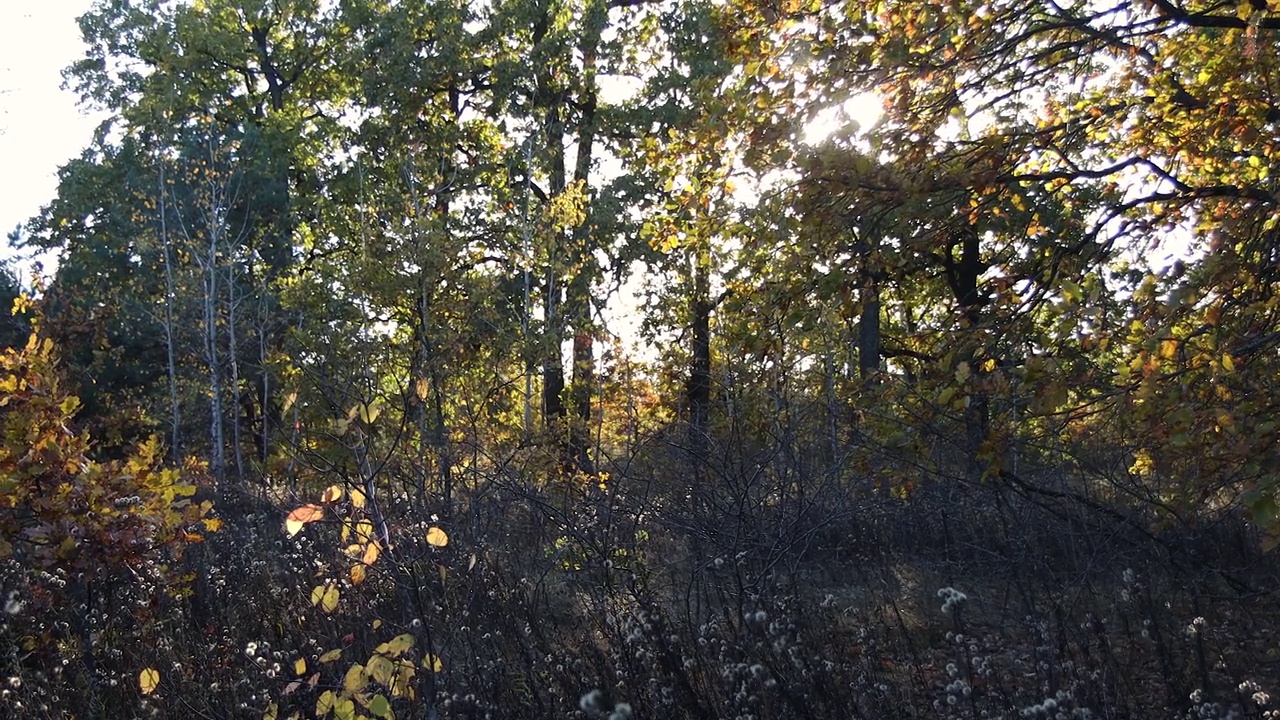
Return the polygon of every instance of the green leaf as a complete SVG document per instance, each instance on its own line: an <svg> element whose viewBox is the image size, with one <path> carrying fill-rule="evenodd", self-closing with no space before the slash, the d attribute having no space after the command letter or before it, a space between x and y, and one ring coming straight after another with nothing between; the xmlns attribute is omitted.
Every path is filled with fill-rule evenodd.
<svg viewBox="0 0 1280 720"><path fill-rule="evenodd" d="M390 703L386 697L381 694L376 694L370 701L369 706L369 710L375 717L388 718L392 717Z"/></svg>

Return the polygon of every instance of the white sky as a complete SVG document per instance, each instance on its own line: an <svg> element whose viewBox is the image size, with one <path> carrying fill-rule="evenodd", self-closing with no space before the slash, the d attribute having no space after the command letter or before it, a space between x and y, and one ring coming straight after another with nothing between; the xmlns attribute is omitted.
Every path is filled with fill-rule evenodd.
<svg viewBox="0 0 1280 720"><path fill-rule="evenodd" d="M83 55L76 18L88 10L93 0L0 0L0 246L4 236L36 213L56 195L56 169L79 153L89 142L98 119L87 117L78 109L75 94L61 90L61 71ZM0 253L7 258L11 253L6 249Z"/></svg>

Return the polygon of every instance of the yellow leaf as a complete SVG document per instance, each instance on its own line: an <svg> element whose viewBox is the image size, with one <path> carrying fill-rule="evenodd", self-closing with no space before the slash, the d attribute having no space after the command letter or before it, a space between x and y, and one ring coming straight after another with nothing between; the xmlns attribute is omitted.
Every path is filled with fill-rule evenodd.
<svg viewBox="0 0 1280 720"><path fill-rule="evenodd" d="M423 667L438 673L443 670L443 663L438 657L433 654L428 653L424 658L422 662Z"/></svg>
<svg viewBox="0 0 1280 720"><path fill-rule="evenodd" d="M352 504L356 509L363 509L366 504L366 496L362 489L354 488L349 493Z"/></svg>
<svg viewBox="0 0 1280 720"><path fill-rule="evenodd" d="M300 676L306 673L307 666L305 658L299 657L294 664L294 668L295 674Z"/></svg>
<svg viewBox="0 0 1280 720"><path fill-rule="evenodd" d="M352 694L359 693L367 684L367 679L364 666L356 664L349 668L344 677L343 686L344 693Z"/></svg>
<svg viewBox="0 0 1280 720"><path fill-rule="evenodd" d="M1234 360L1230 354L1223 354L1221 362L1223 368L1229 373L1235 372Z"/></svg>
<svg viewBox="0 0 1280 720"><path fill-rule="evenodd" d="M408 660L403 659L398 662L391 687L392 695L398 697L406 697L413 698L413 689L412 682L417 673L413 663Z"/></svg>
<svg viewBox="0 0 1280 720"><path fill-rule="evenodd" d="M361 520L356 525L355 530L356 540L359 542L367 542L371 540L373 536L373 526L371 522L367 520Z"/></svg>
<svg viewBox="0 0 1280 720"><path fill-rule="evenodd" d="M343 486L334 484L327 487L321 497L321 502L325 504L331 504L340 501L344 494Z"/></svg>
<svg viewBox="0 0 1280 720"><path fill-rule="evenodd" d="M312 606L318 605L324 597L325 590L325 586L317 586L311 591L310 600Z"/></svg>
<svg viewBox="0 0 1280 720"><path fill-rule="evenodd" d="M357 410L361 421L366 424L370 424L374 423L380 414L381 410L381 404L380 400L375 400L374 402L367 404L362 403L357 406Z"/></svg>
<svg viewBox="0 0 1280 720"><path fill-rule="evenodd" d="M331 690L325 690L317 700L315 715L318 717L323 717L332 711L337 699L336 695Z"/></svg>
<svg viewBox="0 0 1280 720"><path fill-rule="evenodd" d="M387 642L380 644L374 651L393 657L397 657L403 654L413 647L415 639L410 633L404 633Z"/></svg>
<svg viewBox="0 0 1280 720"><path fill-rule="evenodd" d="M417 378L415 385L415 392L419 398L424 401L427 397L429 388L427 380L424 378Z"/></svg>
<svg viewBox="0 0 1280 720"><path fill-rule="evenodd" d="M327 614L332 613L337 607L339 600L339 591L335 585L330 584L325 591L320 604L323 611Z"/></svg>
<svg viewBox="0 0 1280 720"><path fill-rule="evenodd" d="M145 668L140 672L139 679L139 686L140 690L143 695L150 695L156 690L160 680L160 676L159 671L153 668Z"/></svg>
<svg viewBox="0 0 1280 720"><path fill-rule="evenodd" d="M382 626L383 622L379 619L375 619L371 624L372 629L377 630Z"/></svg>
<svg viewBox="0 0 1280 720"><path fill-rule="evenodd" d="M274 702L269 704L267 709L263 716L263 720L276 720L278 715L278 705Z"/></svg>
<svg viewBox="0 0 1280 720"><path fill-rule="evenodd" d="M383 655L376 654L371 656L366 666L366 673L368 677L382 685L387 686L390 684L395 667L391 660Z"/></svg>
<svg viewBox="0 0 1280 720"><path fill-rule="evenodd" d="M378 543L375 541L370 541L365 548L361 561L366 565L371 565L377 560L380 551Z"/></svg>
<svg viewBox="0 0 1280 720"><path fill-rule="evenodd" d="M335 661L341 657L342 651L341 649L333 649L321 655L318 660L322 664L326 664Z"/></svg>
<svg viewBox="0 0 1280 720"><path fill-rule="evenodd" d="M321 506L313 504L306 504L290 512L286 519L285 527L287 534L291 537L296 535L308 523L316 521L323 517L324 511Z"/></svg>
<svg viewBox="0 0 1280 720"><path fill-rule="evenodd" d="M350 578L353 585L359 585L366 579L367 573L366 566L362 564L351 566L350 573Z"/></svg>
<svg viewBox="0 0 1280 720"><path fill-rule="evenodd" d="M439 527L432 527L427 530L426 539L429 544L435 547L443 547L447 545L449 541L447 533Z"/></svg>

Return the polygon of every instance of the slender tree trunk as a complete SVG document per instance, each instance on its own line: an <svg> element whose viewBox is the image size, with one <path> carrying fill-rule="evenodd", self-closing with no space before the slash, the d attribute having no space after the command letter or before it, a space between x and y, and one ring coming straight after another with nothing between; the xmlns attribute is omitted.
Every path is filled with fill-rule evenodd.
<svg viewBox="0 0 1280 720"><path fill-rule="evenodd" d="M237 483L244 483L245 473L242 443L241 409L242 405L239 368L236 309L237 305L234 263L228 263L227 272L228 277L227 288L227 325L229 366L231 374L230 382L232 417L232 432L233 452L237 476Z"/></svg>
<svg viewBox="0 0 1280 720"><path fill-rule="evenodd" d="M220 290L218 285L219 269L218 253L225 229L227 207L222 187L218 187L218 179L210 176L207 182L208 195L205 221L208 243L207 256L205 260L204 337L210 388L210 413L211 469L220 489L226 487L226 466L223 395L218 327ZM217 167L217 158L211 142L210 146L209 168Z"/></svg>
<svg viewBox="0 0 1280 720"><path fill-rule="evenodd" d="M224 486L226 481L225 439L223 426L222 383L218 345L218 295L217 240L219 233L211 226L209 248L206 269L206 281L204 305L204 323L205 347L210 387L210 432L212 471L220 486Z"/></svg>
<svg viewBox="0 0 1280 720"><path fill-rule="evenodd" d="M259 297L259 320L257 329L258 351L258 365L257 392L260 411L258 421L256 449L259 461L264 469L269 461L271 452L272 412L272 405L271 401L273 389L271 385L268 363L269 352L268 337L269 322L263 309L266 302L265 297Z"/></svg>
<svg viewBox="0 0 1280 720"><path fill-rule="evenodd" d="M530 134L525 143L525 183L522 216L523 250L524 251L522 333L524 344L524 365L525 375L523 429L524 441L528 443L533 433L533 387L537 354L534 350L531 325L533 311L532 292L533 280L531 267L533 250L529 212L533 167L533 153L534 135Z"/></svg>
<svg viewBox="0 0 1280 720"><path fill-rule="evenodd" d="M160 162L158 195L160 230L160 239L166 286L165 305L165 326L167 365L171 415L171 429L170 452L171 460L176 466L179 462L181 454L180 439L181 420L176 365L176 355L173 305L176 299L176 294L173 264L167 220L167 202L168 190L166 185L165 164Z"/></svg>

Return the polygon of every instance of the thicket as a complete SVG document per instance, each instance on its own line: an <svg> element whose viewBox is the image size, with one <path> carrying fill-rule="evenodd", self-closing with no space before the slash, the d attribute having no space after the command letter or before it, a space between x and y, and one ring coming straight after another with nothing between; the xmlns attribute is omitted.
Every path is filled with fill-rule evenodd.
<svg viewBox="0 0 1280 720"><path fill-rule="evenodd" d="M69 84L111 117L91 146L61 169L58 196L11 241L58 254L55 272L28 295L0 276L19 309L0 340L0 713L19 718L897 718L1276 718L1280 431L1280 220L1277 13L1264 3L961 0L650 2L643 0L365 2L101 0L80 21L87 54L66 72Z"/></svg>

